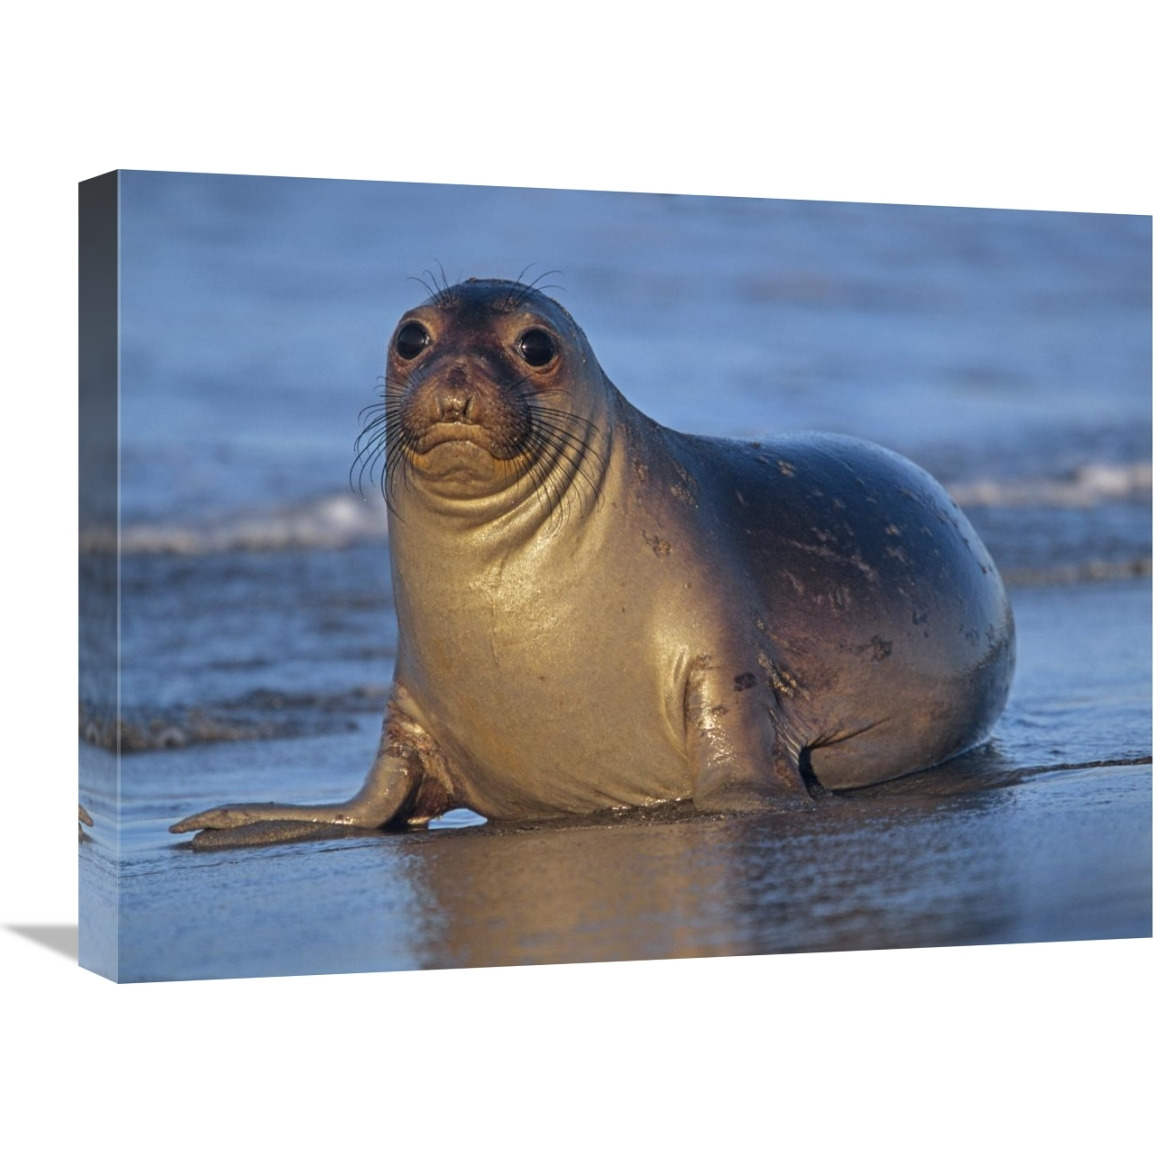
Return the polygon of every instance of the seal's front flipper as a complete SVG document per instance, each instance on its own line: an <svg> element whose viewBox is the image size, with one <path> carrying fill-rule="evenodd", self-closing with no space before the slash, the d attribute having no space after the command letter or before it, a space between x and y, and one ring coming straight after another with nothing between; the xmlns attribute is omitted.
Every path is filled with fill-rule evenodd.
<svg viewBox="0 0 1154 1154"><path fill-rule="evenodd" d="M353 830L374 830L407 817L410 811L420 810L419 820L429 820L429 798L443 799L447 809L449 792L427 776L430 769L441 779L443 761L430 737L390 701L382 730L377 756L362 788L354 797L342 803L315 805L296 805L271 802L230 804L203 811L170 825L171 834L202 831L194 841L201 848L304 840L326 835L343 836ZM227 837L220 836L218 831L242 831Z"/></svg>
<svg viewBox="0 0 1154 1154"><path fill-rule="evenodd" d="M231 828L206 828L200 830L189 844L196 851L261 846L352 837L372 836L379 833L379 829L295 820L261 820Z"/></svg>
<svg viewBox="0 0 1154 1154"><path fill-rule="evenodd" d="M195 831L217 831L275 825L339 827L366 829L380 828L396 816L413 790L414 776L406 760L386 755L378 756L362 789L347 802L318 805L296 805L271 802L230 804L199 812L170 826L170 832L178 834ZM272 840L300 840L296 838L266 838L258 839L262 843ZM230 844L247 844L243 839L233 838Z"/></svg>
<svg viewBox="0 0 1154 1154"><path fill-rule="evenodd" d="M702 656L692 665L685 693L686 732L695 807L706 812L740 812L813 808L814 803L808 794L799 766L797 754L783 738L772 695L761 676L751 670L730 671L721 663Z"/></svg>

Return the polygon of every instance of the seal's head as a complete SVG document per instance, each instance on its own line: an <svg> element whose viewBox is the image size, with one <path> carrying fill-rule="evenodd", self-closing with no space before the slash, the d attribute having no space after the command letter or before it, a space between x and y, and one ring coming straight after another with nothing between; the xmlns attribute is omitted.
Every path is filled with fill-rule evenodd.
<svg viewBox="0 0 1154 1154"><path fill-rule="evenodd" d="M380 452L382 423L386 464L384 478L385 497L394 513L413 491L443 508L500 500L508 508L531 496L556 507L574 479L586 475L597 452L598 411L604 407L604 378L582 332L562 307L530 286L515 282L473 279L440 290L401 318L389 346L383 413L366 427L364 452Z"/></svg>

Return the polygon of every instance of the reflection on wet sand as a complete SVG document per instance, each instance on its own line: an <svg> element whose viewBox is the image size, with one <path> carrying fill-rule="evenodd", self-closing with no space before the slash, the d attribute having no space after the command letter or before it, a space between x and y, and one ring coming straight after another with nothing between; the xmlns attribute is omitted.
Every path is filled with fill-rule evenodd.
<svg viewBox="0 0 1154 1154"><path fill-rule="evenodd" d="M461 966L714 956L821 949L877 948L989 940L1013 922L1013 880L995 811L1009 800L996 793L961 797L946 807L931 798L919 803L864 799L828 799L816 813L709 819L683 815L662 820L609 822L585 828L477 829L405 845L412 880L424 900L416 949L423 965Z"/></svg>
<svg viewBox="0 0 1154 1154"><path fill-rule="evenodd" d="M428 840L411 848L415 879L433 917L422 918L423 933L417 947L426 966L492 966L516 961L542 963L719 955L735 952L732 896L726 883L731 868L729 843L718 822L654 822L574 828L547 828L501 831L488 827Z"/></svg>
<svg viewBox="0 0 1154 1154"><path fill-rule="evenodd" d="M122 981L688 957L1139 936L1150 935L1150 766L1140 763L1022 770L989 747L941 769L844 797L826 797L809 813L717 818L696 814L690 806L588 819L390 833L194 853L175 849L165 827L190 799L172 789L203 774L207 755L197 748L134 755L123 760L121 796L129 799L117 833L107 772L91 777L81 796L97 822L81 851L90 905L107 916L91 940ZM291 783L311 772L321 751L354 767L357 737L274 743L243 743L214 751L206 793L273 777Z"/></svg>
<svg viewBox="0 0 1154 1154"><path fill-rule="evenodd" d="M1095 841L1103 832L1070 811L1077 796L1124 824L1139 824L1150 781L1147 767L1054 771L1043 781L985 750L945 772L843 799L828 798L815 813L712 819L670 812L664 819L621 819L575 828L570 822L504 831L493 826L427 838L403 838L409 878L422 899L413 947L422 966L467 966L920 946L1090 936L1101 921L1087 896L1103 882L1133 911L1127 932L1149 932L1149 906L1143 914L1142 886L1149 883L1149 837L1136 839L1136 860L1093 862Z"/></svg>

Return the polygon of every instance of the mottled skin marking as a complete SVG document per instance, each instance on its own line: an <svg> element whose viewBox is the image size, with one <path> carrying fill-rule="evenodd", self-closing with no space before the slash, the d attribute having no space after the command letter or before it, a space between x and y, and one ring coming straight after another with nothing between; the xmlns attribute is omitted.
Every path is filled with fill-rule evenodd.
<svg viewBox="0 0 1154 1154"><path fill-rule="evenodd" d="M672 546L669 541L662 538L655 534L643 534L644 539L653 551L656 556L661 557L667 556L671 551Z"/></svg>
<svg viewBox="0 0 1154 1154"><path fill-rule="evenodd" d="M875 635L870 640L867 644L855 647L856 652L868 652L872 661L878 662L883 661L889 657L893 650L893 643Z"/></svg>
<svg viewBox="0 0 1154 1154"><path fill-rule="evenodd" d="M385 379L407 441L390 449L390 547L399 635L396 669L379 750L362 790L346 802L315 807L253 802L219 807L175 824L173 832L200 830L196 844L261 844L315 829L420 825L452 806L465 805L490 818L549 817L690 798L705 812L810 806L806 774L826 789L850 789L932 766L983 741L1006 701L1014 660L1013 622L1001 582L978 537L936 482L910 462L867 442L818 434L771 438L753 445L677 433L638 413L608 380L578 326L561 306L523 285L473 280L438 293L401 320L428 333L404 358L393 342ZM557 355L533 365L517 351L529 330L546 334Z"/></svg>

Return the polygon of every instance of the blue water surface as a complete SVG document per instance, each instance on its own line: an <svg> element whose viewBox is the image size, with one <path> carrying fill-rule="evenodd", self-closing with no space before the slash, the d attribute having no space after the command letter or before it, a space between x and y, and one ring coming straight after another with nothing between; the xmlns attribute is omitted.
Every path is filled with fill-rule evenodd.
<svg viewBox="0 0 1154 1154"><path fill-rule="evenodd" d="M203 517L235 507L274 508L343 488L360 411L379 387L387 341L399 315L428 294L413 278L538 277L583 326L606 372L633 402L657 420L687 431L739 437L813 427L865 437L934 463L946 446L972 475L1041 475L1087 462L1150 459L1150 217L136 172L121 177L122 513L127 520Z"/></svg>

